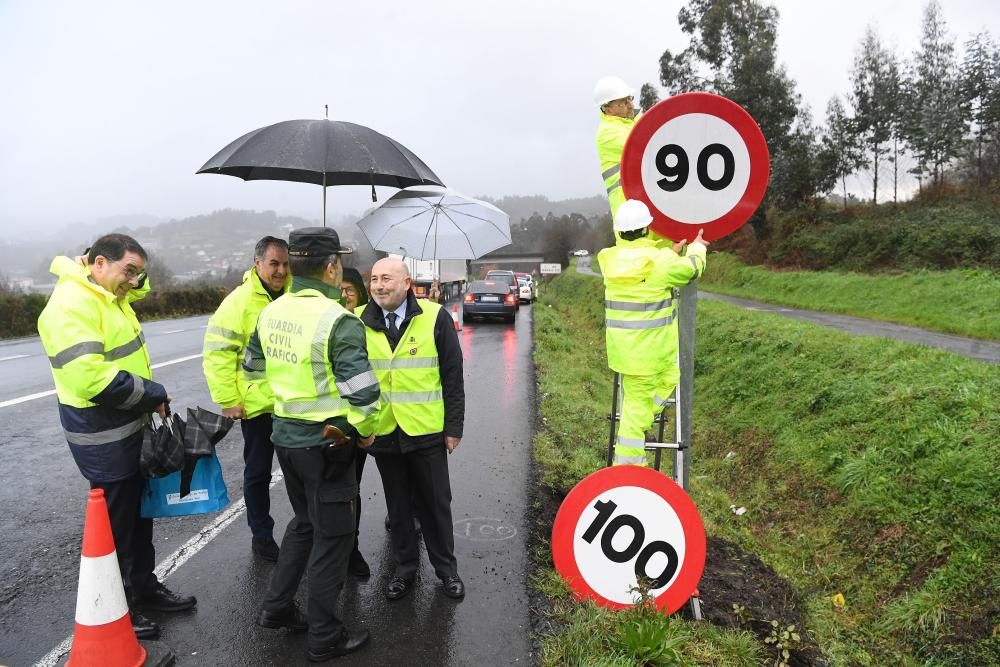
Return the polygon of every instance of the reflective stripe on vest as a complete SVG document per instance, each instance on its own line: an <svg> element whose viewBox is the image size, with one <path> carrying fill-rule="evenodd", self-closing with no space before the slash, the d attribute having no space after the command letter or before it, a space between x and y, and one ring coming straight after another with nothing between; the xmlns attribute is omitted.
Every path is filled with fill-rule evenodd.
<svg viewBox="0 0 1000 667"><path fill-rule="evenodd" d="M348 415L349 403L341 397L334 379L334 372L329 357L329 342L331 333L337 321L344 316L353 317L339 303L325 297L316 290L308 289L290 293L263 308L258 323L258 334L265 357L266 375L275 396L274 412L275 416L321 422L333 417Z"/></svg>
<svg viewBox="0 0 1000 667"><path fill-rule="evenodd" d="M369 361L379 381L381 392L381 405L375 431L379 436L391 433L398 425L409 435L423 435L441 432L444 427L444 407L438 355L434 339L434 326L441 306L432 302L421 302L422 313L410 319L395 349L391 348L384 332L366 327Z"/></svg>

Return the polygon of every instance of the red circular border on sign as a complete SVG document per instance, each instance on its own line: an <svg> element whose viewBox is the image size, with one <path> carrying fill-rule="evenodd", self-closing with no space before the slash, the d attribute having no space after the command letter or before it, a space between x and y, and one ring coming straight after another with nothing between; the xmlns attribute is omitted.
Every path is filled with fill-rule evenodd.
<svg viewBox="0 0 1000 667"><path fill-rule="evenodd" d="M582 513L603 493L614 488L629 486L642 488L655 493L671 506L680 519L685 541L685 555L675 579L655 600L656 607L671 615L683 606L694 592L703 572L706 555L706 539L702 520L695 504L679 485L661 472L640 466L622 465L602 469L586 477L571 490L558 510L553 526L551 542L554 563L557 570L579 599L589 599L602 606L614 609L625 609L633 606L607 599L595 591L586 581L577 564L574 553L574 534Z"/></svg>
<svg viewBox="0 0 1000 667"><path fill-rule="evenodd" d="M629 135L623 151L621 165L621 182L626 198L640 200L647 204L654 219L651 226L655 232L672 240L693 239L699 229L704 229L704 240L713 241L735 231L749 219L760 205L767 187L770 172L769 153L764 136L756 122L745 109L728 99L711 93L695 92L673 96L656 104L641 116ZM643 153L653 134L671 119L690 113L702 113L716 116L731 125L745 142L750 158L750 175L746 190L738 203L728 212L714 220L698 224L683 223L667 216L654 206L642 185L641 162Z"/></svg>

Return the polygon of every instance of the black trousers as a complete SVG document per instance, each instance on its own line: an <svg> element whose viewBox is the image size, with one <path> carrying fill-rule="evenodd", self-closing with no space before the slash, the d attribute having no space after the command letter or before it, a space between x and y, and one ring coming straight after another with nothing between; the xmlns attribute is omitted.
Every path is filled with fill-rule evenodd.
<svg viewBox="0 0 1000 667"><path fill-rule="evenodd" d="M112 532L126 597L131 602L134 596L140 596L154 588L158 582L153 572L155 565L155 554L152 540L153 520L140 517L141 494L144 488L144 479L137 471L132 477L116 482L91 482L91 489L103 489L109 514Z"/></svg>
<svg viewBox="0 0 1000 667"><path fill-rule="evenodd" d="M272 415L266 413L253 418L240 420L244 441L243 457L245 464L243 483L244 498L247 510L247 521L255 541L270 541L273 537L274 522L270 514L270 487L274 448L271 441L272 429Z"/></svg>
<svg viewBox="0 0 1000 667"><path fill-rule="evenodd" d="M368 456L364 449L356 448L356 478L358 486L358 493L355 499L355 532L354 537L353 550L357 551L359 548L359 531L361 515L361 493L360 495L362 477L365 464Z"/></svg>
<svg viewBox="0 0 1000 667"><path fill-rule="evenodd" d="M323 475L326 464L321 447L299 448L286 448L278 446L275 451L284 476L286 489L294 514L285 531L278 559L262 608L279 613L292 603L302 577L308 567L308 595L306 612L309 624L308 644L317 649L328 647L338 641L344 625L337 614L339 595L346 577L349 556L352 549L355 527L354 498L356 493L354 464L347 465L338 477L328 481Z"/></svg>
<svg viewBox="0 0 1000 667"><path fill-rule="evenodd" d="M457 562L454 553L454 538L451 508L451 495L446 446L443 441L438 445L402 453L380 452L374 455L382 480L391 527L391 537L397 562L395 576L409 579L416 575L419 564L418 541L413 521L414 511L421 522L423 537L430 562L439 578L458 575Z"/></svg>

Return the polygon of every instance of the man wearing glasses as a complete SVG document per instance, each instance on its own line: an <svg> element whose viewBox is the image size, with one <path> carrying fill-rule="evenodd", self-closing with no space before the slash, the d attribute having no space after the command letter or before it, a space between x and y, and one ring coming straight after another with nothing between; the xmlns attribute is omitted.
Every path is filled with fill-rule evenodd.
<svg viewBox="0 0 1000 667"><path fill-rule="evenodd" d="M618 77L604 77L597 82L594 91L594 100L601 112L600 123L596 137L597 150L601 165L602 177L604 181L613 219L625 197L621 186L620 163L625 144L630 132L636 123L636 111L633 105L634 89Z"/></svg>
<svg viewBox="0 0 1000 667"><path fill-rule="evenodd" d="M152 539L152 520L139 517L143 481L139 468L143 428L151 411L165 417L170 398L163 386L152 381L149 357L141 327L130 304L146 295L149 287L145 270L146 252L132 237L113 233L99 238L84 258L56 257L50 268L59 280L38 321L38 331L50 362L58 399L60 418L71 453L91 488L103 489L134 631L139 638L156 638L160 626L142 615L139 610L179 611L195 607L194 596L180 596L167 589L154 574L155 557Z"/></svg>

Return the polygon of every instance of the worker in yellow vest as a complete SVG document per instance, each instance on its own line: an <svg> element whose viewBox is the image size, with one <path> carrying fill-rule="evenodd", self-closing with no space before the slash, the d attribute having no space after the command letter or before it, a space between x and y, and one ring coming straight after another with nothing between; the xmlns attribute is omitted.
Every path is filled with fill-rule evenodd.
<svg viewBox="0 0 1000 667"><path fill-rule="evenodd" d="M614 221L614 229L619 238L615 246L601 250L597 257L605 283L606 342L609 367L622 375L622 393L621 418L615 444L614 464L645 465L645 433L672 393L679 379L677 325L677 299L675 289L696 280L705 270L706 245L700 230L684 256L679 255L687 240L680 241L672 250L648 235L652 218L645 203L629 199L620 206Z"/></svg>
<svg viewBox="0 0 1000 667"><path fill-rule="evenodd" d="M596 143L600 166L613 219L618 208L625 199L621 184L620 172L622 155L626 141L637 120L636 110L633 104L634 89L618 77L609 76L599 80L595 86L593 94L595 103L600 111L600 122L596 136Z"/></svg>
<svg viewBox="0 0 1000 667"><path fill-rule="evenodd" d="M248 340L255 329L260 311L285 292L291 281L288 266L288 246L286 240L266 235L256 243L254 254L254 265L244 274L243 282L227 295L208 322L203 342L203 369L212 400L221 406L223 416L239 420L244 441L243 456L244 461L243 488L247 519L252 534L251 549L258 557L272 562L277 560L279 548L273 537L274 522L270 514L270 484L273 461L272 428L273 395L261 391L261 385L246 382L240 370Z"/></svg>
<svg viewBox="0 0 1000 667"><path fill-rule="evenodd" d="M415 299L407 266L399 259L387 258L377 261L371 271L370 292L372 299L361 316L366 328L369 359L382 387L382 402L375 429L377 437L369 451L380 471L389 515L396 566L394 575L385 592L390 601L404 597L413 586L419 565L418 542L414 522L414 499L429 560L442 583L444 595L460 600L466 592L455 559L450 485L447 456L458 448L463 432L465 402L462 351L449 313L435 302Z"/></svg>
<svg viewBox="0 0 1000 667"><path fill-rule="evenodd" d="M257 621L262 627L307 631L308 660L318 662L356 651L369 641L369 631L347 629L337 615L337 604L354 542L355 513L353 505L358 489L355 468L356 446L366 448L373 442L379 403L379 383L369 364L365 346L365 330L359 319L340 304L343 267L339 256L352 250L341 246L337 232L329 228L303 228L289 234L289 267L294 279L289 291L262 309L255 332L249 341L243 366L248 382L267 384L274 397L273 441L294 516L286 528L276 566ZM309 581L306 616L298 608L294 600L302 575L308 570Z"/></svg>
<svg viewBox="0 0 1000 667"><path fill-rule="evenodd" d="M56 390L60 419L71 452L82 475L89 481L92 489L103 489L133 630L138 638L151 639L159 636L159 624L143 616L142 611L182 611L196 606L196 598L175 594L159 582L154 570L153 520L139 516L145 481L139 469L144 427L153 411L165 418L170 399L164 386L153 381L145 338L131 303L144 297L150 287L146 271L147 253L135 239L123 234L108 234L97 239L84 258L56 257L49 268L58 278L55 288L38 320L38 332L50 363Z"/></svg>

